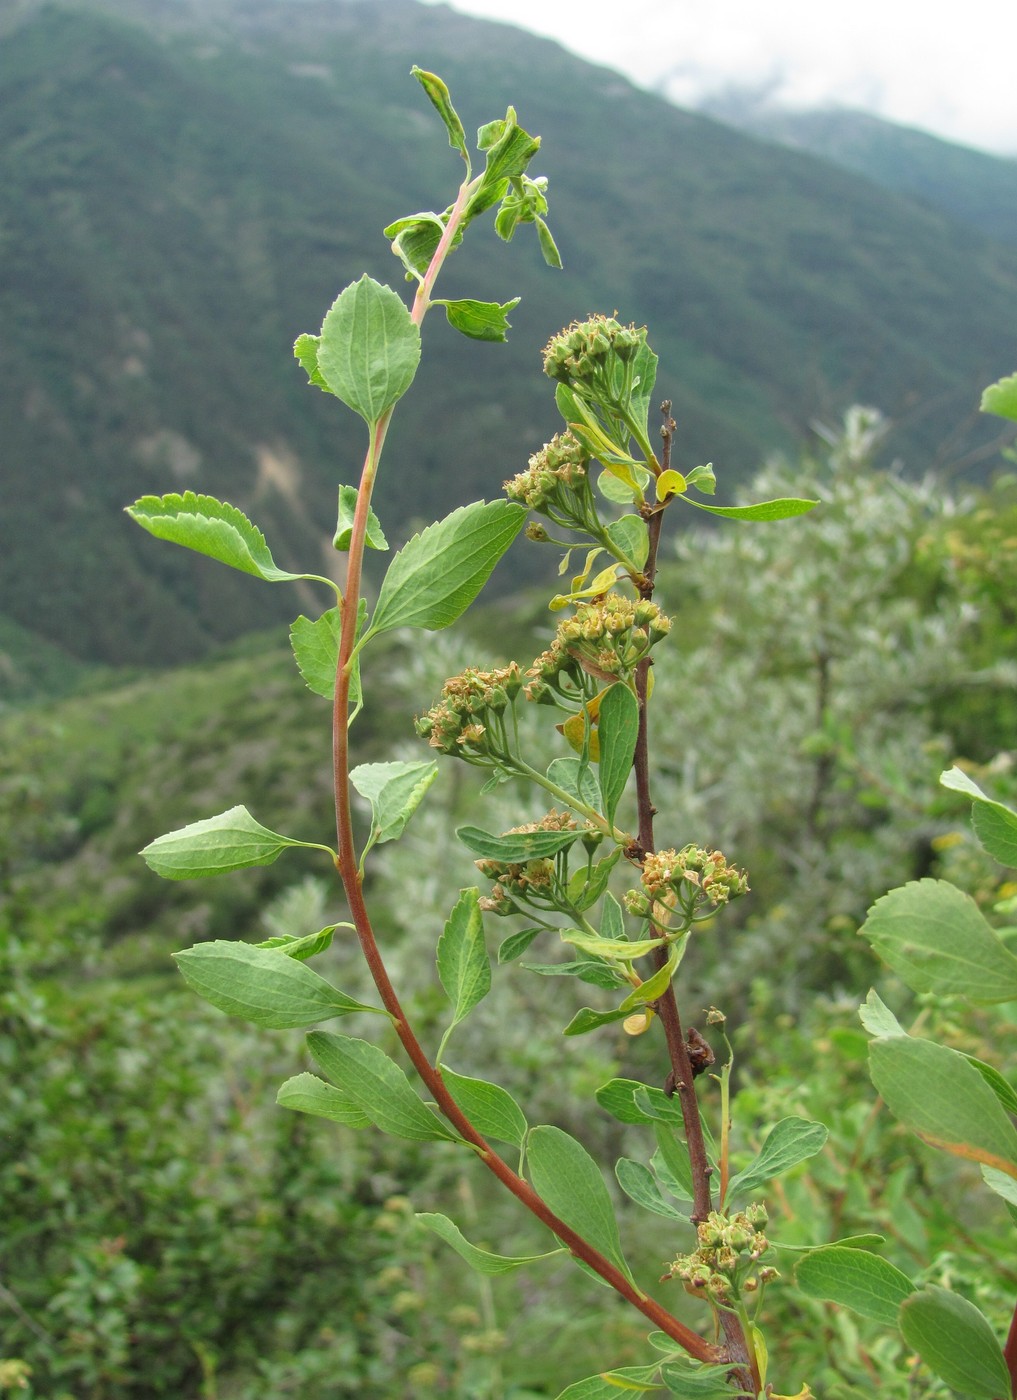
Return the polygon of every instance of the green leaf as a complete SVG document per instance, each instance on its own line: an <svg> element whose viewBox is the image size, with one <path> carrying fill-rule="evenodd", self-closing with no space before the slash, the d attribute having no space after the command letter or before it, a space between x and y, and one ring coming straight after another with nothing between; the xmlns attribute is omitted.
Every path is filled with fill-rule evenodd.
<svg viewBox="0 0 1017 1400"><path fill-rule="evenodd" d="M392 251L401 261L408 272L419 281L423 280L444 233L451 210L447 210L442 217L430 212L425 212L399 220L384 229L385 236L392 239ZM461 226L451 241L454 249L462 240Z"/></svg>
<svg viewBox="0 0 1017 1400"><path fill-rule="evenodd" d="M276 949L283 952L289 957L304 961L327 949L332 943L335 929L340 925L331 925L317 932L300 937L289 935L278 935L250 946L266 949Z"/></svg>
<svg viewBox="0 0 1017 1400"><path fill-rule="evenodd" d="M576 929L560 930L563 941L577 947L582 951L603 958L609 958L630 962L647 955L662 945L663 939L632 940L624 939L608 939Z"/></svg>
<svg viewBox="0 0 1017 1400"><path fill-rule="evenodd" d="M358 495L357 488L342 484L339 488L337 523L336 531L333 543L336 551L347 552L350 547ZM379 521L372 508L368 505L368 517L365 538L365 547L384 552L389 546Z"/></svg>
<svg viewBox="0 0 1017 1400"><path fill-rule="evenodd" d="M561 1255L564 1250L556 1249L544 1254L509 1257L495 1254L471 1244L448 1217L437 1213L417 1213L415 1218L449 1245L477 1272L488 1275L500 1275L517 1268Z"/></svg>
<svg viewBox="0 0 1017 1400"><path fill-rule="evenodd" d="M238 509L209 496L188 491L182 494L172 493L160 497L143 495L125 512L151 535L186 547L265 581L278 582L314 578L318 576L292 573L277 568L261 531Z"/></svg>
<svg viewBox="0 0 1017 1400"><path fill-rule="evenodd" d="M615 1174L620 1187L630 1199L652 1213L672 1219L687 1221L687 1215L663 1198L653 1173L644 1164L625 1158L620 1158L615 1165Z"/></svg>
<svg viewBox="0 0 1017 1400"><path fill-rule="evenodd" d="M320 372L317 361L319 342L319 337L308 333L304 333L299 336L294 344L294 355L306 372L311 383L325 392L333 393Z"/></svg>
<svg viewBox="0 0 1017 1400"><path fill-rule="evenodd" d="M710 506L686 496L682 498L700 510L730 519L750 521L774 521L804 514L821 503L815 500L788 498L777 499L746 506Z"/></svg>
<svg viewBox="0 0 1017 1400"><path fill-rule="evenodd" d="M1017 1116L1017 1092L1007 1079L994 1067L970 1055L965 1055L966 1060L977 1069L986 1083L992 1090L1007 1113Z"/></svg>
<svg viewBox="0 0 1017 1400"><path fill-rule="evenodd" d="M411 73L420 83L429 99L439 114L447 130L450 146L461 153L469 171L470 161L464 128L461 121L452 104L447 86L438 76L414 65L411 69Z"/></svg>
<svg viewBox="0 0 1017 1400"><path fill-rule="evenodd" d="M628 985L623 977L606 963L595 960L576 959L569 962L536 965L527 963L520 964L522 968L532 973L543 976L575 976L587 983L612 991L619 987Z"/></svg>
<svg viewBox="0 0 1017 1400"><path fill-rule="evenodd" d="M434 303L445 307L447 319L451 326L469 338L489 342L506 342L506 332L511 328L507 316L521 300L517 297L503 304L466 299L451 301L438 300Z"/></svg>
<svg viewBox="0 0 1017 1400"><path fill-rule="evenodd" d="M568 897L573 906L582 912L598 902L604 894L611 874L621 856L621 847L617 847L593 867L592 871L585 867L576 870L570 878L568 888Z"/></svg>
<svg viewBox="0 0 1017 1400"><path fill-rule="evenodd" d="M373 636L403 625L437 631L452 624L472 602L524 524L528 512L524 506L504 500L485 503L480 501L461 508L412 537L393 560L385 576L367 636Z"/></svg>
<svg viewBox="0 0 1017 1400"><path fill-rule="evenodd" d="M727 1366L704 1365L687 1358L679 1356L661 1366L661 1375L670 1393L686 1400L730 1400L732 1393L728 1378L731 1367Z"/></svg>
<svg viewBox="0 0 1017 1400"><path fill-rule="evenodd" d="M874 990L870 989L866 1001L859 1009L859 1017L865 1029L875 1037L889 1037L906 1034L904 1030L897 1019Z"/></svg>
<svg viewBox="0 0 1017 1400"><path fill-rule="evenodd" d="M317 369L333 393L371 425L377 423L408 389L415 375L420 356L420 333L400 297L390 288L382 285L365 275L341 292L323 320L317 354Z"/></svg>
<svg viewBox="0 0 1017 1400"><path fill-rule="evenodd" d="M270 865L287 847L306 847L328 851L328 847L294 840L275 833L260 825L243 806L236 806L221 814L196 822L158 837L140 852L151 869L164 878L171 879L203 878L249 867Z"/></svg>
<svg viewBox="0 0 1017 1400"><path fill-rule="evenodd" d="M359 1011L385 1014L379 1008L368 1006L337 990L303 962L277 949L262 949L245 943L216 940L173 954L179 969L190 988L220 1010L266 1028L279 1029L302 1027Z"/></svg>
<svg viewBox="0 0 1017 1400"><path fill-rule="evenodd" d="M544 930L538 926L520 930L508 936L500 945L498 951L498 963L504 964L514 960L527 950L532 943Z"/></svg>
<svg viewBox="0 0 1017 1400"><path fill-rule="evenodd" d="M983 848L993 859L1008 867L1017 868L1017 815L1003 804L987 801L974 803L972 814L972 826Z"/></svg>
<svg viewBox="0 0 1017 1400"><path fill-rule="evenodd" d="M563 266L561 256L554 239L545 221L537 215L535 221L539 245L543 259L548 266L560 270Z"/></svg>
<svg viewBox="0 0 1017 1400"><path fill-rule="evenodd" d="M678 1200L693 1201L695 1196L690 1158L687 1146L684 1141L680 1141L673 1126L664 1122L655 1122L654 1130L658 1148L651 1159L651 1164L660 1183Z"/></svg>
<svg viewBox="0 0 1017 1400"><path fill-rule="evenodd" d="M927 1142L953 1154L991 1166L1017 1178L1017 1133L992 1089L964 1055L933 1042L908 1036L896 1036L872 1041L869 1052L871 1079L893 1115Z"/></svg>
<svg viewBox="0 0 1017 1400"><path fill-rule="evenodd" d="M276 1101L279 1106L321 1117L356 1128L368 1126L371 1120L355 1103L333 1086L309 1073L305 1072L287 1079L279 1088Z"/></svg>
<svg viewBox="0 0 1017 1400"><path fill-rule="evenodd" d="M496 836L472 826L464 826L456 829L456 835L471 852L478 856L508 863L524 863L530 860L550 857L574 844L582 834L579 830L521 832Z"/></svg>
<svg viewBox="0 0 1017 1400"><path fill-rule="evenodd" d="M868 1249L872 1246L885 1244L885 1236L873 1233L868 1233L844 1237L827 1245L817 1247L822 1248L830 1248L835 1245L842 1248L863 1249ZM810 1253L816 1250L817 1246L813 1244L787 1244L770 1238L771 1245L775 1248L786 1252L803 1254Z"/></svg>
<svg viewBox="0 0 1017 1400"><path fill-rule="evenodd" d="M645 521L638 515L628 514L606 525L606 533L618 550L638 568L642 568L648 557L649 546L648 529Z"/></svg>
<svg viewBox="0 0 1017 1400"><path fill-rule="evenodd" d="M874 949L914 991L965 995L976 1001L995 1002L1017 998L1017 958L1006 949L972 898L945 881L922 879L889 892L874 904L860 932L871 941Z"/></svg>
<svg viewBox="0 0 1017 1400"><path fill-rule="evenodd" d="M600 810L601 794L596 772L589 762L585 762L577 757L562 757L552 761L548 767L546 775L549 781L555 784L584 804L596 811Z"/></svg>
<svg viewBox="0 0 1017 1400"><path fill-rule="evenodd" d="M503 183L523 174L529 162L540 148L540 140L531 136L518 126L514 109L509 107L502 128L496 139L486 147L486 167L479 188L470 201L468 212L470 218L488 207L496 199L500 199L504 191ZM494 134L494 124L489 124L483 131Z"/></svg>
<svg viewBox="0 0 1017 1400"><path fill-rule="evenodd" d="M628 1124L649 1124L673 1112L676 1106L662 1090L628 1079L614 1078L599 1088L595 1095L598 1104L620 1122ZM634 1097L638 1091L644 1091L654 1105L659 1108L659 1115L650 1114L639 1107ZM679 1124L681 1120L680 1110L677 1116Z"/></svg>
<svg viewBox="0 0 1017 1400"><path fill-rule="evenodd" d="M300 673L306 685L312 692L329 700L334 698L335 683L341 632L341 615L339 607L333 607L313 621L302 615L293 622L290 629L291 647Z"/></svg>
<svg viewBox="0 0 1017 1400"><path fill-rule="evenodd" d="M437 763L433 760L414 762L392 761L360 765L350 772L349 781L359 794L369 800L372 808L372 829L368 847L398 838L437 776Z"/></svg>
<svg viewBox="0 0 1017 1400"><path fill-rule="evenodd" d="M638 350L632 365L632 373L635 384L630 401L633 414L641 426L646 425L649 414L658 365L658 357L644 340Z"/></svg>
<svg viewBox="0 0 1017 1400"><path fill-rule="evenodd" d="M621 1368L586 1378L569 1386L557 1396L555 1400L617 1400L626 1393L644 1393L648 1391L659 1391L664 1388L654 1380L659 1368L657 1364L649 1366Z"/></svg>
<svg viewBox="0 0 1017 1400"><path fill-rule="evenodd" d="M635 1284L622 1252L618 1228L608 1190L597 1164L578 1141L557 1127L542 1124L530 1132L527 1149L527 1159L532 1185L553 1213L585 1239Z"/></svg>
<svg viewBox="0 0 1017 1400"><path fill-rule="evenodd" d="M1017 421L1017 372L995 382L983 391L980 405L981 411Z"/></svg>
<svg viewBox="0 0 1017 1400"><path fill-rule="evenodd" d="M1011 1394L1010 1378L1002 1351L990 1324L977 1307L959 1295L929 1284L905 1301L900 1311L900 1327L905 1340L933 1372L951 1388L977 1400L987 1400Z"/></svg>
<svg viewBox="0 0 1017 1400"><path fill-rule="evenodd" d="M659 999L670 985L684 953L690 935L687 931L682 937L672 944L665 964L630 992L621 1005L622 1010L633 1011L641 1006L650 1005Z"/></svg>
<svg viewBox="0 0 1017 1400"><path fill-rule="evenodd" d="M478 889L462 890L438 941L437 950L437 968L442 985L453 1007L453 1017L449 1029L460 1023L489 992L491 985L491 968L485 944Z"/></svg>
<svg viewBox="0 0 1017 1400"><path fill-rule="evenodd" d="M612 685L603 693L598 716L598 729L600 754L598 767L600 785L604 800L604 814L608 822L613 826L615 812L631 771L639 724L639 712L636 697L628 686L620 682Z"/></svg>
<svg viewBox="0 0 1017 1400"><path fill-rule="evenodd" d="M376 1127L391 1135L417 1141L458 1140L453 1132L417 1096L403 1071L377 1046L362 1040L320 1031L311 1031L307 1037L308 1049L319 1066L347 1097L355 1103Z"/></svg>
<svg viewBox="0 0 1017 1400"><path fill-rule="evenodd" d="M766 1181L784 1173L821 1151L828 1137L828 1129L820 1123L792 1116L779 1120L768 1134L757 1157L749 1167L732 1178L729 1184L729 1195L739 1192L750 1193Z"/></svg>
<svg viewBox="0 0 1017 1400"><path fill-rule="evenodd" d="M1017 1180L998 1170L988 1166L982 1165L981 1171L984 1182L989 1188L1004 1199L1011 1208L1017 1208ZM1014 1210L1011 1209L1011 1216L1014 1217Z"/></svg>
<svg viewBox="0 0 1017 1400"><path fill-rule="evenodd" d="M590 1008L581 1008L564 1028L563 1034L571 1037L586 1034L603 1026L617 1022L626 1018L631 1013L616 1008L606 1012L600 1012Z"/></svg>
<svg viewBox="0 0 1017 1400"><path fill-rule="evenodd" d="M483 1136L518 1148L522 1147L528 1128L526 1119L514 1098L502 1087L484 1080L459 1075L444 1065L440 1065L441 1073L448 1090L459 1107Z"/></svg>
<svg viewBox="0 0 1017 1400"><path fill-rule="evenodd" d="M613 894L609 893L605 896L601 912L601 925L600 932L605 939L625 939L625 933L624 915L619 903Z"/></svg>
<svg viewBox="0 0 1017 1400"><path fill-rule="evenodd" d="M795 1278L800 1288L808 1296L844 1306L874 1321L891 1326L896 1324L901 1303L915 1290L915 1285L896 1267L878 1256L863 1249L832 1245L810 1251L795 1267Z"/></svg>

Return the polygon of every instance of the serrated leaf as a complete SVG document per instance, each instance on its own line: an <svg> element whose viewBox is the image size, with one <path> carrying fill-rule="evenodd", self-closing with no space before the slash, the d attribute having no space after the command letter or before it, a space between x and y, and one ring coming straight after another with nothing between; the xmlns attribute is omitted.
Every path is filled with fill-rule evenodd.
<svg viewBox="0 0 1017 1400"><path fill-rule="evenodd" d="M408 389L415 375L420 356L420 331L399 295L365 275L341 292L323 320L317 352L317 369L333 393L371 425L377 423Z"/></svg>
<svg viewBox="0 0 1017 1400"><path fill-rule="evenodd" d="M528 1129L526 1118L514 1098L502 1087L484 1080L460 1075L441 1064L442 1077L451 1095L459 1107L483 1136L519 1148L523 1145Z"/></svg>
<svg viewBox="0 0 1017 1400"><path fill-rule="evenodd" d="M538 926L520 930L508 936L500 945L498 951L498 963L503 964L514 960L527 950L532 943L544 930Z"/></svg>
<svg viewBox="0 0 1017 1400"><path fill-rule="evenodd" d="M687 1215L664 1199L653 1173L644 1164L625 1158L620 1158L615 1165L615 1174L620 1187L630 1199L652 1213L668 1218L687 1221Z"/></svg>
<svg viewBox="0 0 1017 1400"><path fill-rule="evenodd" d="M358 497L358 489L348 485L340 485L338 499L337 525L333 544L336 551L347 552L350 546ZM388 543L374 510L368 505L368 516L365 537L365 547L379 551L386 551L389 547Z"/></svg>
<svg viewBox="0 0 1017 1400"><path fill-rule="evenodd" d="M606 525L606 533L621 553L639 569L644 566L648 557L649 545L648 529L645 521L638 515L628 514Z"/></svg>
<svg viewBox="0 0 1017 1400"><path fill-rule="evenodd" d="M983 391L980 405L981 411L1017 421L1017 372L998 380Z"/></svg>
<svg viewBox="0 0 1017 1400"><path fill-rule="evenodd" d="M238 509L209 496L188 491L182 494L172 493L160 497L143 495L125 512L144 529L155 537L179 544L260 579L271 582L295 581L317 576L292 573L279 569L275 564L262 532Z"/></svg>
<svg viewBox="0 0 1017 1400"><path fill-rule="evenodd" d="M807 499L784 498L743 506L710 506L691 497L685 496L689 504L700 510L730 519L749 521L775 521L804 514L816 507L821 502Z"/></svg>
<svg viewBox="0 0 1017 1400"><path fill-rule="evenodd" d="M914 991L965 995L976 1001L995 1002L1017 998L1017 958L1006 949L972 898L943 880L923 879L891 891L873 905L860 933L872 943L874 949Z"/></svg>
<svg viewBox="0 0 1017 1400"><path fill-rule="evenodd" d="M994 1167L1017 1179L1017 1133L991 1088L964 1055L936 1043L909 1036L897 1036L872 1041L869 1052L871 1079L892 1113L925 1141L950 1153Z"/></svg>
<svg viewBox="0 0 1017 1400"><path fill-rule="evenodd" d="M392 761L360 765L350 772L349 779L356 791L370 802L372 810L372 827L369 845L380 844L400 837L428 789L437 778L438 768L434 759L416 762Z"/></svg>
<svg viewBox="0 0 1017 1400"><path fill-rule="evenodd" d="M812 1157L822 1150L828 1138L828 1129L820 1123L794 1116L790 1116L776 1123L767 1136L757 1157L750 1166L732 1178L729 1184L729 1196L739 1192L750 1193L767 1181L790 1170L799 1163Z"/></svg>
<svg viewBox="0 0 1017 1400"><path fill-rule="evenodd" d="M795 1278L802 1291L811 1297L840 1304L874 1321L891 1326L896 1324L901 1302L915 1291L915 1285L894 1265L867 1250L834 1245L810 1251L795 1267Z"/></svg>
<svg viewBox="0 0 1017 1400"><path fill-rule="evenodd" d="M276 1099L278 1105L292 1110L304 1112L356 1128L369 1126L371 1121L355 1102L343 1095L337 1088L307 1072L288 1078L279 1088Z"/></svg>
<svg viewBox="0 0 1017 1400"><path fill-rule="evenodd" d="M290 643L298 669L307 687L314 693L330 701L334 699L335 686L341 637L342 613L338 607L328 610L313 622L301 614L290 627ZM350 724L359 710L362 700L359 657L354 656L349 688ZM367 613L367 602L361 598L358 604L358 633L362 631Z"/></svg>
<svg viewBox="0 0 1017 1400"><path fill-rule="evenodd" d="M535 1189L553 1213L584 1238L613 1264L636 1286L622 1252L618 1228L608 1190L596 1162L579 1142L557 1127L542 1124L528 1134L527 1161L531 1180Z"/></svg>
<svg viewBox="0 0 1017 1400"><path fill-rule="evenodd" d="M511 328L507 315L519 304L520 298L516 297L503 304L467 299L451 301L438 301L433 303L444 306L449 324L469 338L483 341L503 343L507 338L506 332Z"/></svg>
<svg viewBox="0 0 1017 1400"><path fill-rule="evenodd" d="M629 686L619 682L609 687L602 696L598 718L599 754L599 780L604 802L604 815L612 827L616 810L631 771L639 726L639 710L636 698Z"/></svg>
<svg viewBox="0 0 1017 1400"><path fill-rule="evenodd" d="M250 946L268 949L278 949L290 957L303 961L327 949L332 943L334 932L339 925L331 925L317 932L300 937L289 935L278 935Z"/></svg>
<svg viewBox="0 0 1017 1400"><path fill-rule="evenodd" d="M524 506L506 500L476 503L458 509L413 537L394 558L383 581L367 636L374 636L402 625L436 631L453 623L475 599L497 563L523 527L528 512Z"/></svg>
<svg viewBox="0 0 1017 1400"><path fill-rule="evenodd" d="M375 1126L391 1135L416 1141L457 1140L456 1136L417 1096L403 1071L377 1046L362 1040L320 1031L311 1031L307 1037L308 1048L318 1065L347 1098L352 1099Z"/></svg>
<svg viewBox="0 0 1017 1400"><path fill-rule="evenodd" d="M318 369L317 359L319 342L319 337L307 333L299 335L294 344L294 355L307 374L311 384L328 393L333 393Z"/></svg>
<svg viewBox="0 0 1017 1400"><path fill-rule="evenodd" d="M451 147L459 151L469 170L470 162L465 133L462 123L452 104L448 88L438 76L414 65L411 69L411 75L417 79L445 125Z"/></svg>
<svg viewBox="0 0 1017 1400"><path fill-rule="evenodd" d="M582 834L579 830L521 832L496 836L475 827L467 825L456 829L456 835L471 852L480 857L510 863L524 863L529 860L550 857L574 844Z"/></svg>
<svg viewBox="0 0 1017 1400"><path fill-rule="evenodd" d="M301 1027L360 1011L387 1014L343 994L302 961L279 950L258 948L244 943L216 940L173 954L180 971L190 987L219 1010L265 1028L282 1029Z"/></svg>
<svg viewBox="0 0 1017 1400"><path fill-rule="evenodd" d="M874 1037L889 1037L906 1034L900 1023L874 990L870 989L866 1001L859 1009L859 1017L865 1029Z"/></svg>
<svg viewBox="0 0 1017 1400"><path fill-rule="evenodd" d="M503 1274L517 1268L561 1255L564 1250L558 1249L542 1254L523 1256L502 1256L480 1248L467 1241L456 1225L447 1217L438 1213L417 1213L415 1218L450 1246L476 1271L482 1274L494 1276Z"/></svg>
<svg viewBox="0 0 1017 1400"><path fill-rule="evenodd" d="M255 820L244 806L238 805L214 817L198 821L157 838L139 852L151 869L164 878L173 879L204 878L244 868L270 865L288 847L307 847L313 844L294 840L270 831ZM329 848L314 845L315 850Z"/></svg>
<svg viewBox="0 0 1017 1400"><path fill-rule="evenodd" d="M977 1400L987 1400L1011 1394L1010 1378L1004 1356L990 1324L977 1307L958 1295L933 1285L912 1294L901 1306L899 1321L904 1339L932 1371L951 1388Z"/></svg>
<svg viewBox="0 0 1017 1400"><path fill-rule="evenodd" d="M489 992L491 985L491 969L484 938L483 924L479 906L479 893L476 888L462 890L438 941L437 950L437 968L442 985L453 1007L453 1016L449 1029L460 1023Z"/></svg>

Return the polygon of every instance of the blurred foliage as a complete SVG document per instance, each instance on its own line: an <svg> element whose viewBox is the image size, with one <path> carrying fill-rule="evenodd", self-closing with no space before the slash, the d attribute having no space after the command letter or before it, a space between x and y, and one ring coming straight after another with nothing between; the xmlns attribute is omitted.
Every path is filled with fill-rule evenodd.
<svg viewBox="0 0 1017 1400"><path fill-rule="evenodd" d="M350 481L364 449L354 423L337 420L288 355L296 335L314 330L336 290L363 271L390 277L395 266L376 235L406 207L430 208L457 161L406 75L415 60L451 81L468 127L511 99L527 128L544 136L538 168L549 176L566 272L552 277L521 249L484 238L458 252L448 271L453 297L487 285L521 297L509 345L480 358L442 326L412 394L412 427L395 423L388 448L395 464L376 507L393 541L518 470L555 421L532 373L539 345L577 312L612 304L659 327L660 390L673 398L689 460L712 455L731 480L752 470L761 444L790 446L814 415L837 416L851 397L877 402L897 423L891 449L916 462L941 450L953 460L996 431L971 421L986 369L1009 356L1016 305L1013 249L959 238L948 221L821 161L765 145L662 101L540 39L406 0L373 5L164 5L152 0L95 0L68 8L27 1L0 13L0 320L0 404L7 489L0 531L0 594L4 615L81 659L163 665L200 656L244 628L287 617L284 596L147 541L125 521L120 508L143 491L194 488L231 500L269 528L282 565L319 557L338 477ZM590 218L596 209L654 211L652 218Z"/></svg>
<svg viewBox="0 0 1017 1400"><path fill-rule="evenodd" d="M223 1400L440 1395L459 1400L547 1400L583 1366L643 1362L642 1328L565 1261L509 1278L469 1281L409 1211L454 1208L494 1250L543 1249L541 1233L481 1182L471 1186L454 1151L421 1152L274 1107L278 1080L305 1067L298 1033L267 1037L217 1014L184 990L168 967L171 950L205 938L297 933L345 917L319 856L303 851L263 870L184 887L156 882L133 852L154 834L243 800L260 819L309 840L328 836L328 707L303 689L284 646L253 636L214 662L0 715L0 1065L9 1089L0 1102L0 1194L7 1210L0 1245L1 1387L40 1400L142 1400L162 1396ZM915 873L945 874L990 908L1015 893L967 837L962 803L936 789L936 774L955 757L991 767L993 792L1013 794L1014 679L995 659L1011 635L1010 483L962 501L866 465L879 420L858 414L825 454L769 464L753 493L814 492L825 506L804 521L688 536L661 583L683 643L679 662L655 669L674 732L660 732L659 838L713 840L750 870L755 896L720 948L699 933L683 1001L727 1010L736 1048L735 1150L749 1158L772 1121L794 1111L830 1124L828 1150L768 1190L772 1238L791 1245L879 1229L888 1259L969 1295L1001 1327L1017 1278L1003 1205L973 1188L978 1173L947 1162L903 1132L874 1102L855 1007L872 980L901 1018L1004 1069L1013 1064L1017 1026L1001 1011L961 1019L953 1005L910 996L877 969L855 931L871 899ZM455 1069L499 1078L537 1119L554 1117L605 1162L647 1151L646 1135L588 1107L590 1092L616 1073L660 1081L658 1047L617 1031L562 1042L558 1028L596 990L532 976L512 963L456 1040ZM475 868L448 835L468 807L494 830L515 804L498 788L476 809L472 773L449 764L402 841L382 848L375 877L394 977L412 972L414 1011L425 1031L439 1027L434 933ZM364 756L421 756L410 725L450 673L539 652L549 623L525 604L481 610L460 637L398 638L386 647L359 731ZM764 1300L781 1376L809 1379L823 1400L947 1400L879 1328L798 1298L778 1280ZM639 1278L653 1280L692 1236L621 1205ZM354 996L365 991L359 960L340 935L321 968ZM675 1284L652 1286L673 1307Z"/></svg>

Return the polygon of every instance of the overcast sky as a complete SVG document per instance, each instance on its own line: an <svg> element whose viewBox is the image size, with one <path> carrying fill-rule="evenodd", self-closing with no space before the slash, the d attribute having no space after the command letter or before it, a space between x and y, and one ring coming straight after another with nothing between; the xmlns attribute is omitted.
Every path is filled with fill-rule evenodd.
<svg viewBox="0 0 1017 1400"><path fill-rule="evenodd" d="M848 4L817 0L588 0L453 0L452 9L508 22L555 39L580 56L618 68L642 86L658 88L680 104L693 106L699 97L731 84L773 85L775 95L797 105L811 106L835 103L861 108L901 123L918 126L960 142L1017 156L1017 3L1013 0L972 0L936 6L925 0L851 0Z"/></svg>

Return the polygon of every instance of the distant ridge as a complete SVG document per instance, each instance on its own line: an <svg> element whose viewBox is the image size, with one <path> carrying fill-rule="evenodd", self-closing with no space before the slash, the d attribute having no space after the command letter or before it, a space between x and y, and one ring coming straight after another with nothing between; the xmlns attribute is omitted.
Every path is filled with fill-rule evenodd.
<svg viewBox="0 0 1017 1400"><path fill-rule="evenodd" d="M1017 251L809 155L761 143L704 116L681 111L539 38L408 0L107 0L75 5L22 1L0 12L0 418L4 500L0 515L0 614L79 658L109 663L172 664L247 629L318 607L317 598L265 586L149 541L121 513L139 493L191 488L230 498L265 527L281 564L334 568L329 529L337 482L357 479L363 448L358 421L307 387L289 353L296 334L317 328L336 291L362 272L399 281L380 231L394 216L446 202L461 168L408 69L415 61L446 76L468 129L516 104L522 124L545 140L537 168L551 178L552 224L565 258L564 274L545 269L525 231L507 248L481 228L451 263L445 288L453 295L520 296L509 346L474 346L430 319L424 369L394 427L377 505L395 544L418 522L497 488L557 426L552 399L537 370L543 340L571 318L601 308L649 325L661 362L658 389L676 402L680 463L714 460L724 493L772 447L794 445L814 417L832 419L853 399L876 403L898 424L889 446L916 471L958 457L992 434L974 414L981 385L1013 368L1017 299Z"/></svg>

